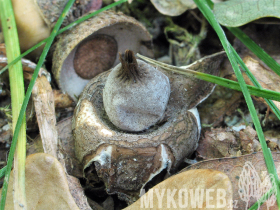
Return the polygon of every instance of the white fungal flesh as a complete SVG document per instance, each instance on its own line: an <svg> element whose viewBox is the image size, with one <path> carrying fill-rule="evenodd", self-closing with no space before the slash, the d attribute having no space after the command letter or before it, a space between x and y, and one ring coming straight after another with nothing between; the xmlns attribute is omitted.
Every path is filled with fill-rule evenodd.
<svg viewBox="0 0 280 210"><path fill-rule="evenodd" d="M143 184L143 185L140 191L140 197L141 195L141 191L142 193L143 189L148 182L150 181L163 170L166 168L168 168L168 172L169 171L172 164L171 158L170 160L169 158L165 147L162 143L161 146L161 156L160 160L161 162L161 166L156 172L151 174L147 182Z"/></svg>
<svg viewBox="0 0 280 210"><path fill-rule="evenodd" d="M85 169L90 166L93 162L98 162L101 166L106 165L110 168L111 162L112 146L109 146L105 148L91 160L85 165L84 169Z"/></svg>
<svg viewBox="0 0 280 210"><path fill-rule="evenodd" d="M106 136L112 136L112 132L106 129L101 129L100 132L104 134Z"/></svg>
<svg viewBox="0 0 280 210"><path fill-rule="evenodd" d="M201 128L200 118L199 115L198 111L196 107L193 108L189 110L188 111L192 113L195 117L198 125L199 136L198 137L200 136Z"/></svg>

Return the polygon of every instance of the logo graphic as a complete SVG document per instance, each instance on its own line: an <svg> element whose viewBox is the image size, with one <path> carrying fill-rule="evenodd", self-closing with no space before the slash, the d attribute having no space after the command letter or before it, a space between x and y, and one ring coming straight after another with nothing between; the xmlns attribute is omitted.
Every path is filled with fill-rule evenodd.
<svg viewBox="0 0 280 210"><path fill-rule="evenodd" d="M276 196L275 198L276 190L275 181L273 175L269 174L265 176L263 181L261 183L261 180L255 168L250 161L247 161L243 167L243 169L241 173L238 185L239 189L238 193L242 201L246 202L246 208L244 209L248 209L248 204L251 198L254 198L258 200L258 209L260 208L261 204L261 202L265 202L268 210L270 206L274 205L276 201ZM271 193L267 193L271 190L272 189Z"/></svg>
<svg viewBox="0 0 280 210"><path fill-rule="evenodd" d="M202 189L198 188L194 189L161 189L155 188L157 189L151 189L145 194L145 190L141 190L141 195L140 202L141 200L140 208L154 208L158 209L165 208L178 209L176 208L184 209L188 207L194 209L208 209L215 208L226 209L230 209L231 201L226 200L226 189ZM214 195L216 199L214 202Z"/></svg>

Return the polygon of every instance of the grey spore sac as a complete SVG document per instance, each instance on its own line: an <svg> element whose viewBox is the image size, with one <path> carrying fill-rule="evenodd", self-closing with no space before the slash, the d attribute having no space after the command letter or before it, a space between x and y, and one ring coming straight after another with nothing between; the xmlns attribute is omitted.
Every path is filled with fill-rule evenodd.
<svg viewBox="0 0 280 210"><path fill-rule="evenodd" d="M170 86L168 77L164 74L152 66L140 60L136 60L132 51L126 50L123 59L120 54L120 59L121 63L115 67L109 75L103 91L103 101L106 113L113 124L122 130L132 132L138 132L147 129L162 119L170 96Z"/></svg>

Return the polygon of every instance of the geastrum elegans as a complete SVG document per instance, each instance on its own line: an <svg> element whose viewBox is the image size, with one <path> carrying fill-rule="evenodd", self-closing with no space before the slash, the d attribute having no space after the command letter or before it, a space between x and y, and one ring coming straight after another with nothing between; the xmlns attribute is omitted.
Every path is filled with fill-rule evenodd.
<svg viewBox="0 0 280 210"><path fill-rule="evenodd" d="M205 99L214 89L214 84L193 78L188 78L178 74L161 70L135 58L132 51L126 50L124 55L120 55L120 63L112 69L98 75L87 84L82 93L74 113L72 127L75 140L75 152L78 159L83 165L85 177L96 183L104 182L108 194L117 194L119 198L130 203L139 198L140 190L156 176L162 172L168 172L176 170L186 157L190 156L197 147L200 134L200 121L196 105ZM206 57L188 66L188 68L215 75L219 73L219 67L224 54L219 53L213 56Z"/></svg>

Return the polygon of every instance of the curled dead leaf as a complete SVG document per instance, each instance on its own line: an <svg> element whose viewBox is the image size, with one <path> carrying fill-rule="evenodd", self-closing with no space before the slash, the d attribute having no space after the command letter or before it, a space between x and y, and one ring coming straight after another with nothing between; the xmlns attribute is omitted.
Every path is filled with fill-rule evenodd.
<svg viewBox="0 0 280 210"><path fill-rule="evenodd" d="M243 170L246 164L250 163L250 164L254 170L254 174L258 177L251 177L258 179L259 177L262 183L268 174L262 151L248 155L244 155L239 157L224 158L208 160L197 163L190 166L182 170L182 172L195 169L210 169L217 170L223 172L228 176L231 181L233 189L233 201L238 205L238 209L245 209L246 203L244 200L242 200L239 194L239 188L238 184ZM273 158L277 171L279 177L280 171L280 152L272 152ZM248 208L257 201L256 197L251 197L248 201ZM276 203L268 209L273 210L278 209L277 205ZM265 205L260 206L260 210L264 210L267 209Z"/></svg>
<svg viewBox="0 0 280 210"><path fill-rule="evenodd" d="M54 96L55 107L58 108L64 108L73 107L75 103L74 102L70 97L68 94L64 93L60 90L53 90Z"/></svg>
<svg viewBox="0 0 280 210"><path fill-rule="evenodd" d="M243 60L245 64L256 78L263 88L273 90L279 92L280 92L280 78L276 73L269 69L264 66L258 61L249 56L246 56ZM246 82L247 83L251 85L252 85L252 83L248 77L244 74L244 78ZM278 101L273 101L278 108L279 110L280 108L280 102ZM258 98L258 100L259 100L266 104L265 100L262 98Z"/></svg>
<svg viewBox="0 0 280 210"><path fill-rule="evenodd" d="M32 155L28 156L26 160L25 179L27 206L28 209L53 209L55 206L55 209L64 209L79 210L79 209L71 195L68 185L67 178L64 170L60 163L55 158L50 155L43 153L39 153ZM13 198L13 171L10 178L5 208L10 210L14 209Z"/></svg>
<svg viewBox="0 0 280 210"><path fill-rule="evenodd" d="M180 15L189 9L193 9L197 7L193 0L151 0L152 3L156 8L159 12L165 15L172 16L178 16ZM221 0L213 0L214 3L219 2L223 0Z"/></svg>
<svg viewBox="0 0 280 210"><path fill-rule="evenodd" d="M280 148L280 132L277 130L269 130L264 132L265 138L269 148L273 151L277 150L278 152Z"/></svg>
<svg viewBox="0 0 280 210"><path fill-rule="evenodd" d="M67 174L71 175L75 177L81 178L83 177L82 166L75 156L75 152L74 147L75 147L74 138L72 134L72 117L69 117L57 123L56 129L58 134L58 147L57 154L59 162L60 162L65 169L67 173ZM27 153L28 155L36 153L44 152L41 136L39 134L27 147Z"/></svg>
<svg viewBox="0 0 280 210"><path fill-rule="evenodd" d="M161 209L165 210L170 208L173 209L211 209L221 209L221 205L223 209L232 209L231 203L232 201L232 186L230 180L227 175L221 172L215 170L207 169L200 169L196 170L191 170L184 172L180 173L169 178L152 188L137 201L123 210L131 210L144 208ZM223 192L224 197L224 204L220 203L219 197L219 192ZM210 194L206 191L211 192L211 199L209 196ZM194 200L198 201L197 204ZM196 193L195 198L194 193Z"/></svg>

